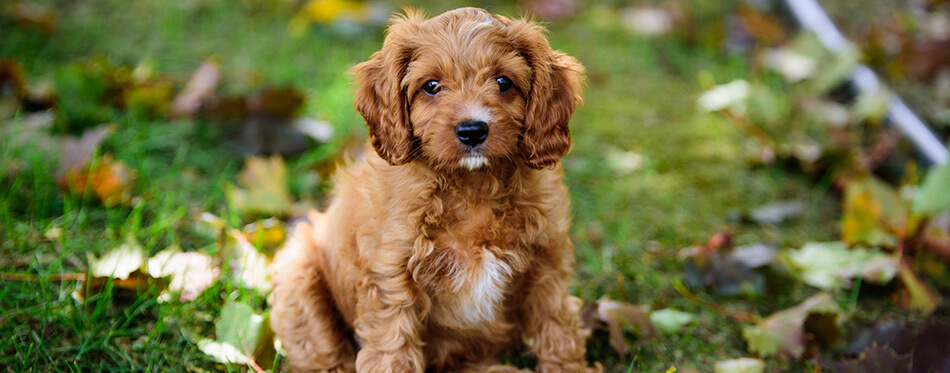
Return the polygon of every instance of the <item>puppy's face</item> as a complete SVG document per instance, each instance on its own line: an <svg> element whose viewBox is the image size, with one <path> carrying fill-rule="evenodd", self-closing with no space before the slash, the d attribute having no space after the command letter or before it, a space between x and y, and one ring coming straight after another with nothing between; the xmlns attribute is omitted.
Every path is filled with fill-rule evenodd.
<svg viewBox="0 0 950 373"><path fill-rule="evenodd" d="M463 8L426 20L415 13L396 20L390 28L382 49L354 69L360 84L354 103L369 125L372 142L380 156L395 165L419 159L436 169L484 169L503 163L523 162L530 167L541 168L555 164L570 147L570 139L567 123L578 101L583 68L571 57L551 50L540 27L524 21L514 21L472 8Z"/></svg>

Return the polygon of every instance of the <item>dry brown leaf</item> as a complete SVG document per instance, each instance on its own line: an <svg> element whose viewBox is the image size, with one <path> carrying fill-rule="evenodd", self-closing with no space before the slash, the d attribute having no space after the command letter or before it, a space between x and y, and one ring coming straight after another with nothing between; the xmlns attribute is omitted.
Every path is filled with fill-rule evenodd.
<svg viewBox="0 0 950 373"><path fill-rule="evenodd" d="M618 355L622 357L626 354L628 347L623 333L625 329L644 337L651 337L656 334L650 319L650 311L648 307L640 306L605 298L587 306L582 313L583 322L586 328L593 330L601 330L605 328L609 335L609 343Z"/></svg>

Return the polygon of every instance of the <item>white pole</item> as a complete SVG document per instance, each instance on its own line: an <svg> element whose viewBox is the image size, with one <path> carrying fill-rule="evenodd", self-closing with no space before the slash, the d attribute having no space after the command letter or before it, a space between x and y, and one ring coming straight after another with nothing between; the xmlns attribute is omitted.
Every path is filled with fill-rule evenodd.
<svg viewBox="0 0 950 373"><path fill-rule="evenodd" d="M948 150L927 127L906 105L895 93L891 98L888 115L892 122L902 130L915 144L929 163L939 165L948 162ZM787 5L802 27L815 33L823 45L832 52L843 52L848 46L848 41L838 30L816 0L786 0ZM853 73L852 79L858 90L866 92L878 89L881 85L880 81L872 70L864 65L859 65Z"/></svg>

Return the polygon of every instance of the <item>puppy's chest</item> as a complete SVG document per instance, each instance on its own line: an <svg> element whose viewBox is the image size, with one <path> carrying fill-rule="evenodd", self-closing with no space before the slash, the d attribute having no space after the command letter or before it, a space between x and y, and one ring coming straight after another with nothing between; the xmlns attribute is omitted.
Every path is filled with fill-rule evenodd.
<svg viewBox="0 0 950 373"><path fill-rule="evenodd" d="M433 249L424 265L432 276L426 282L427 291L433 299L433 317L442 324L459 327L475 327L500 320L505 312L506 300L511 294L513 286L524 271L526 259L525 250L519 238L519 227L524 225L517 219L500 213L490 205L482 206L470 206L443 217L442 224L433 227L428 236Z"/></svg>

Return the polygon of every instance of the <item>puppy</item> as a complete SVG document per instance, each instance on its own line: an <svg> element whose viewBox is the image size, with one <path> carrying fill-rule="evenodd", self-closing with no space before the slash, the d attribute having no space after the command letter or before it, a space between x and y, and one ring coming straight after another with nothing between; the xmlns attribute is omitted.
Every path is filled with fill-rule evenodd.
<svg viewBox="0 0 950 373"><path fill-rule="evenodd" d="M358 85L354 104L368 125L373 149L358 165L338 174L332 202L324 214L313 213L308 223L300 224L273 263L272 325L294 370L382 372L518 371L500 363L500 355L525 344L536 357L538 372L575 372L593 370L585 362L585 336L579 321L580 300L566 293L575 263L569 233L569 198L558 162L571 146L568 123L580 98L584 69L574 58L551 49L540 25L489 14L481 9L462 8L428 19L414 11L393 20L381 50L353 69Z"/></svg>

